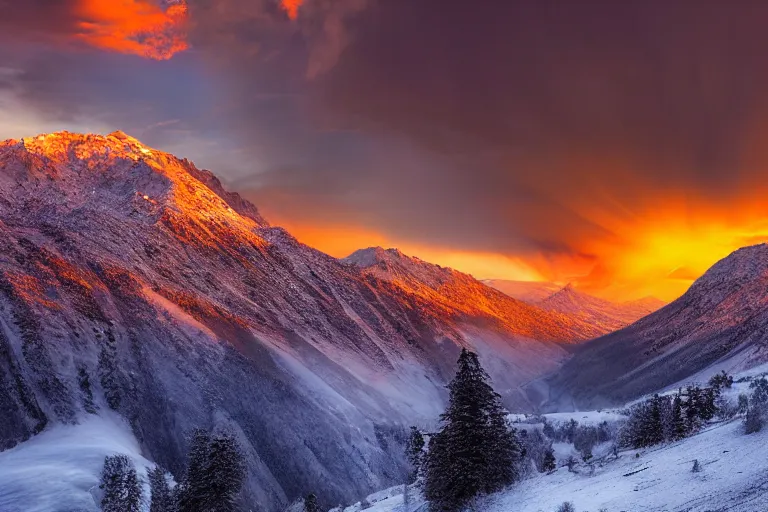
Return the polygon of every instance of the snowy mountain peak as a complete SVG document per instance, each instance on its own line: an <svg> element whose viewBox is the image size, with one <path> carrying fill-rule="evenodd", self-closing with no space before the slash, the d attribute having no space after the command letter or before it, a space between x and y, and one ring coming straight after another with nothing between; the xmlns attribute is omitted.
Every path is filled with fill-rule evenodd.
<svg viewBox="0 0 768 512"><path fill-rule="evenodd" d="M100 135L59 132L0 143L0 164L4 172L0 176L0 196L17 202L20 197L28 201L30 208L27 214L36 215L54 210L63 212L94 211L106 210L110 215L145 215L149 221L165 220L172 222L174 218L181 216L196 223L252 229L268 226L255 207L237 194L225 191L218 179L208 171L198 169L190 162L148 147L122 132Z"/></svg>

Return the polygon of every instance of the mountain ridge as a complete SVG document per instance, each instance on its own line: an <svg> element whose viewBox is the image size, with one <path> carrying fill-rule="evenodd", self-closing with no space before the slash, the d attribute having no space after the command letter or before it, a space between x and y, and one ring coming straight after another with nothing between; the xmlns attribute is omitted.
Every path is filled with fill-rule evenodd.
<svg viewBox="0 0 768 512"><path fill-rule="evenodd" d="M738 358L735 371L768 361L768 346L765 342L768 325L768 245L760 244L739 249L718 262L693 283L685 294L666 306L623 329L586 343L577 350L574 358L567 362L549 381L552 387L552 403L562 403L573 400L578 407L624 401L678 382L715 364Z"/></svg>

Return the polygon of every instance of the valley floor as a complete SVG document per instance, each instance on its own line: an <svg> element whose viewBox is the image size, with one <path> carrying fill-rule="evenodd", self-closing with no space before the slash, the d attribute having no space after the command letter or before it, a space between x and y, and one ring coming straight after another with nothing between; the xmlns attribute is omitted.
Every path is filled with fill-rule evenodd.
<svg viewBox="0 0 768 512"><path fill-rule="evenodd" d="M617 460L610 456L602 465L596 464L592 474L589 467L581 464L573 474L563 467L550 474L540 474L519 483L508 490L484 499L477 508L477 512L555 512L564 501L571 501L577 512L723 512L759 512L768 510L768 430L752 435L744 435L742 420L735 420L730 422L715 424L698 434L679 442L660 446L652 449L621 451ZM414 512L426 509L422 500L413 497L407 511L403 508L402 486L368 496L371 512ZM695 458L700 462L701 472L691 472ZM347 508L344 512L358 512L362 507L358 504ZM576 418L585 413L573 413Z"/></svg>

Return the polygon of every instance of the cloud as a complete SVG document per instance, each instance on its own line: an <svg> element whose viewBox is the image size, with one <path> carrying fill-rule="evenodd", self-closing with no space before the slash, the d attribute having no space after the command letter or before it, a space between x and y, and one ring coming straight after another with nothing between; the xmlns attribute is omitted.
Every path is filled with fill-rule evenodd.
<svg viewBox="0 0 768 512"><path fill-rule="evenodd" d="M108 2L101 0L79 0L76 5L75 14L78 20L76 37L88 44L101 49L142 56L158 60L168 60L176 54L189 48L186 38L187 6L185 0L170 3L164 8L147 0L119 0Z"/></svg>

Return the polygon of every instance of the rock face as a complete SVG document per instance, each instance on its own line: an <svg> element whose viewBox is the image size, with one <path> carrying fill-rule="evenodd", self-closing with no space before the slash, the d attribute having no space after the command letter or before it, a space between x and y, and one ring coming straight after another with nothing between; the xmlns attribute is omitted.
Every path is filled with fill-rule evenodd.
<svg viewBox="0 0 768 512"><path fill-rule="evenodd" d="M739 249L716 264L697 280L683 296L656 312L621 330L586 343L580 347L575 356L551 380L553 402L562 403L574 400L576 407L590 407L622 402L678 382L716 363L728 362L729 369L736 370L765 362L768 357L768 247L764 244Z"/></svg>
<svg viewBox="0 0 768 512"><path fill-rule="evenodd" d="M346 501L401 482L406 470L402 455L403 425L433 421L444 405L446 380L452 375L459 350L465 345L492 357L486 360L509 402L526 404L518 385L555 369L567 355L561 344L588 337L561 315L519 303L459 273L421 263L429 272L396 278L371 266L341 262L301 244L282 229L269 226L252 204L225 190L211 173L197 169L189 162L152 149L119 132L106 136L59 133L0 144L0 447L6 449L57 422L75 422L83 416L113 409L128 420L146 456L180 476L189 432L194 427L227 428L236 433L247 452L248 474L244 500L252 510L276 510L292 498L314 490L325 504Z"/></svg>

